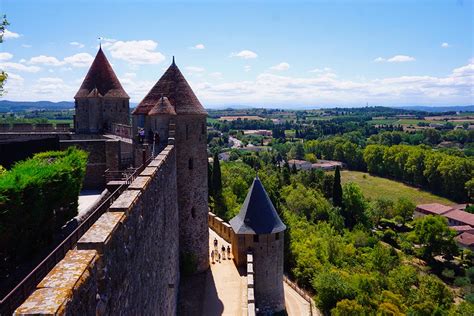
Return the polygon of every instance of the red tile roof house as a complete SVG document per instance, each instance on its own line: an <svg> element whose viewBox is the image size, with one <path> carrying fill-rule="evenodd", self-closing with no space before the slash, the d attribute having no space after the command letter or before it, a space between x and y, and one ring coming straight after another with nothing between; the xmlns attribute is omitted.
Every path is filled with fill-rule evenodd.
<svg viewBox="0 0 474 316"><path fill-rule="evenodd" d="M342 169L344 166L344 164L338 161L322 160L318 160L318 162L312 164L312 168L315 169L329 170L333 170L337 168L335 167L338 166Z"/></svg>
<svg viewBox="0 0 474 316"><path fill-rule="evenodd" d="M467 233L474 234L474 227L473 227L469 225L461 225L459 226L450 226L451 229L456 231L457 235L464 233Z"/></svg>
<svg viewBox="0 0 474 316"><path fill-rule="evenodd" d="M454 238L458 241L458 245L464 248L467 248L473 251L474 251L474 234L468 233L469 232L465 232Z"/></svg>
<svg viewBox="0 0 474 316"><path fill-rule="evenodd" d="M453 226L468 225L474 227L474 214L469 213L458 209L454 209L454 210L448 212L442 215L447 218L449 226Z"/></svg>
<svg viewBox="0 0 474 316"><path fill-rule="evenodd" d="M414 217L415 219L423 216L430 215L443 215L453 210L454 209L450 206L446 206L442 204L438 203L433 203L429 204L425 204L417 205L417 206L414 213Z"/></svg>

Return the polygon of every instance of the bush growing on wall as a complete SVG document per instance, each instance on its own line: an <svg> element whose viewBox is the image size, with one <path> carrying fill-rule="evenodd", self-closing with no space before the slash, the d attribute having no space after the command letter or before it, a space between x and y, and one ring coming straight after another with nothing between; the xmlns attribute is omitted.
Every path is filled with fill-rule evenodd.
<svg viewBox="0 0 474 316"><path fill-rule="evenodd" d="M87 153L74 148L69 148L65 151L54 151L37 154L32 158L15 164L12 169L0 175L0 255L3 263L20 260L51 241L55 232L77 214L78 197L84 177L87 160Z"/></svg>

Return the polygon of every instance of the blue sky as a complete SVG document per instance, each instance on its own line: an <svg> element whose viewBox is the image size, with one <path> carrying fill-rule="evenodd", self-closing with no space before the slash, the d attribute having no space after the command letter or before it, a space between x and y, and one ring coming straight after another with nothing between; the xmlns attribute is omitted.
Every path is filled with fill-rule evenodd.
<svg viewBox="0 0 474 316"><path fill-rule="evenodd" d="M103 37L102 46L132 102L139 102L167 68L173 56L202 103L207 107L240 104L272 107L325 106L399 105L461 105L474 104L474 5L472 0L388 1L220 1L50 1L2 0L0 12L6 13L11 24L1 47L0 66L10 74L5 100L72 100L97 50L99 36Z"/></svg>

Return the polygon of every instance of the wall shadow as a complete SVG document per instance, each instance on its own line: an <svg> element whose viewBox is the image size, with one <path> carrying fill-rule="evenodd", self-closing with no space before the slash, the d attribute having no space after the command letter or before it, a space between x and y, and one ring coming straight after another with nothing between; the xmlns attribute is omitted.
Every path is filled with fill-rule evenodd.
<svg viewBox="0 0 474 316"><path fill-rule="evenodd" d="M214 279L210 269L206 271L192 276L181 276L178 301L178 316L198 315L213 316L222 315L224 308L222 301L219 299Z"/></svg>

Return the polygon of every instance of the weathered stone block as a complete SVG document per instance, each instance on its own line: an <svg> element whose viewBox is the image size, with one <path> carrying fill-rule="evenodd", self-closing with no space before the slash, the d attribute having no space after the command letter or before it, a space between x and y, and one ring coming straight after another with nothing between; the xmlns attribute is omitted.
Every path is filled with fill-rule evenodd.
<svg viewBox="0 0 474 316"><path fill-rule="evenodd" d="M159 168L153 167L147 167L139 174L142 176L150 176L150 177L155 175L158 169Z"/></svg>
<svg viewBox="0 0 474 316"><path fill-rule="evenodd" d="M133 206L137 203L138 198L141 194L139 190L127 190L123 192L111 206L109 209L109 212L126 212L126 214L128 214Z"/></svg>
<svg viewBox="0 0 474 316"><path fill-rule="evenodd" d="M128 189L131 190L145 190L148 186L149 182L150 184L151 177L138 176L129 186Z"/></svg>
<svg viewBox="0 0 474 316"><path fill-rule="evenodd" d="M125 218L125 213L121 212L105 212L92 226L80 239L77 244L77 248L81 250L90 249L94 249L101 253L104 251L104 247L110 240L115 231L117 230L120 224Z"/></svg>

